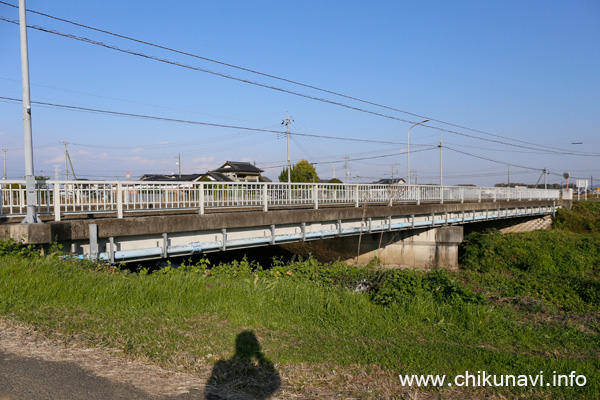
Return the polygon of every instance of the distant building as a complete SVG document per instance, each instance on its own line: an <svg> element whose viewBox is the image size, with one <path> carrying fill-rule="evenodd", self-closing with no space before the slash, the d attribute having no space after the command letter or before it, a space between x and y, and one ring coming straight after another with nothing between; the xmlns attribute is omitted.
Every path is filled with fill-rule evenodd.
<svg viewBox="0 0 600 400"><path fill-rule="evenodd" d="M206 180L222 182L272 182L269 178L264 177L260 174L265 171L247 162L227 161L227 162L215 170L209 171L201 176L200 180Z"/></svg>
<svg viewBox="0 0 600 400"><path fill-rule="evenodd" d="M168 175L164 174L146 174L141 177L139 181L160 182L194 182L203 181L226 182L272 182L269 178L263 177L261 174L263 170L247 162L242 162L228 161L215 170L209 171L203 174L172 174Z"/></svg>
<svg viewBox="0 0 600 400"><path fill-rule="evenodd" d="M140 179L140 181L153 181L158 182L181 181L187 181L191 182L199 180L203 175L201 174L182 174L181 176L177 174L166 175L162 174L144 174Z"/></svg>
<svg viewBox="0 0 600 400"><path fill-rule="evenodd" d="M387 178L383 178L373 183L376 184L384 184L388 185L395 184L405 184L405 180L401 178L393 178L395 179Z"/></svg>

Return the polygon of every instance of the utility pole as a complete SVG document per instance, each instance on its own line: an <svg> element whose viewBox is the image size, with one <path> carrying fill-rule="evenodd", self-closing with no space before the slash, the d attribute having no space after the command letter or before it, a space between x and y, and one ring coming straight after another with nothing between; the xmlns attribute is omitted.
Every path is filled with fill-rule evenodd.
<svg viewBox="0 0 600 400"><path fill-rule="evenodd" d="M438 147L439 147L440 151L440 187L443 186L442 166L442 143L443 139L442 137L443 133L440 133L440 143Z"/></svg>
<svg viewBox="0 0 600 400"><path fill-rule="evenodd" d="M58 143L63 143L65 148L65 179L68 180L69 178L69 171L68 166L70 165L74 181L75 179L76 181L76 176L68 150L67 146L69 143L65 140L64 142L60 142Z"/></svg>
<svg viewBox="0 0 600 400"><path fill-rule="evenodd" d="M67 150L67 156L69 164L71 168L71 170L73 177L74 180L77 180L76 176L72 163L70 156Z"/></svg>
<svg viewBox="0 0 600 400"><path fill-rule="evenodd" d="M7 178L7 166L6 159L7 151L6 147L1 151L3 151L4 161L4 172L3 179L6 180Z"/></svg>
<svg viewBox="0 0 600 400"><path fill-rule="evenodd" d="M508 172L508 185L507 185L510 189L510 165L507 164Z"/></svg>
<svg viewBox="0 0 600 400"><path fill-rule="evenodd" d="M544 189L547 189L547 175L548 173L546 167L545 167L543 171L544 173Z"/></svg>
<svg viewBox="0 0 600 400"><path fill-rule="evenodd" d="M59 179L59 167L58 165L54 165L54 179L58 181Z"/></svg>
<svg viewBox="0 0 600 400"><path fill-rule="evenodd" d="M291 171L290 150L290 145L289 126L290 122L293 122L293 118L289 118L289 114L286 110L286 119L283 120L282 125L286 125L287 148L287 159L288 179L288 183L292 182L291 181Z"/></svg>
<svg viewBox="0 0 600 400"><path fill-rule="evenodd" d="M27 213L23 223L27 224L40 223L36 213L37 200L36 191L36 185L34 173L32 131L30 89L28 54L26 12L25 0L19 0L20 41L21 49L22 82L23 96L24 136L25 169Z"/></svg>
<svg viewBox="0 0 600 400"><path fill-rule="evenodd" d="M345 172L345 182L347 185L348 181L348 177L349 173L348 168L348 161L349 157L347 156L343 156L344 161L345 165L344 164Z"/></svg>
<svg viewBox="0 0 600 400"><path fill-rule="evenodd" d="M68 180L69 178L68 165L68 152L67 147L68 143L65 138L65 141L63 142L65 150L65 180Z"/></svg>
<svg viewBox="0 0 600 400"><path fill-rule="evenodd" d="M178 154L178 161L177 163L179 171L179 177L181 180L181 156L179 152Z"/></svg>

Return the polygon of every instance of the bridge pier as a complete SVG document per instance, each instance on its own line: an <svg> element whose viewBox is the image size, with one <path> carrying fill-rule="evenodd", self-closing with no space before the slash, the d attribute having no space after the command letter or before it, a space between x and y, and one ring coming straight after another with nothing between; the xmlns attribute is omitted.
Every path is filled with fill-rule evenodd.
<svg viewBox="0 0 600 400"><path fill-rule="evenodd" d="M383 266L390 267L431 268L440 268L453 270L458 269L458 246L463 240L463 226L443 226L441 227L401 230L401 231L364 234L360 237L356 236L351 236L329 239L307 243L295 243L283 245L283 247L293 252L306 254L310 253L318 259L325 261L332 261L340 259L351 264L366 265L377 257Z"/></svg>

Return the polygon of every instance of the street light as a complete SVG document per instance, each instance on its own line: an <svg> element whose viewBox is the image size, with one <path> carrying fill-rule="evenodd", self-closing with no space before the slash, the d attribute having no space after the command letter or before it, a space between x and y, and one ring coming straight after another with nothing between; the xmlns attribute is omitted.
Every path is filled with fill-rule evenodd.
<svg viewBox="0 0 600 400"><path fill-rule="evenodd" d="M408 183L411 184L412 182L410 175L410 141L409 141L411 129L418 125L423 124L430 121L427 118L426 120L416 123L409 128L407 135L407 169Z"/></svg>

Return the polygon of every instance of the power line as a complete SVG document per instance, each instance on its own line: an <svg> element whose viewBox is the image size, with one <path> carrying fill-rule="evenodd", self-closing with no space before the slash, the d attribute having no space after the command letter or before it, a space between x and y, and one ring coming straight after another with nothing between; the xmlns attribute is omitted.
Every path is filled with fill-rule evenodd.
<svg viewBox="0 0 600 400"><path fill-rule="evenodd" d="M448 144L455 145L468 148L500 152L506 152L506 149L484 147L478 146L466 145L464 144L447 142ZM547 154L549 151L545 150L525 151L513 150L509 150L514 153L531 154ZM566 151L562 152L552 152L556 154L573 155L581 155L577 153L573 153Z"/></svg>
<svg viewBox="0 0 600 400"><path fill-rule="evenodd" d="M191 53L124 35L112 32L55 16L33 10L27 9L27 11L36 14L52 19L97 32L142 44L175 53L195 58L258 75L322 92L355 101L408 115L422 119L428 119L431 121L481 134L545 148L556 150L560 149L503 136L451 123L423 115L392 107L371 101L348 95L289 79L228 63ZM0 4L15 8L19 7L0 0ZM410 121L400 120L400 121L413 123Z"/></svg>
<svg viewBox="0 0 600 400"><path fill-rule="evenodd" d="M207 73L233 80L305 98L369 114L407 123L413 124L415 122L409 120L335 101L313 96L282 88L233 76L219 72L205 69L154 56L148 55L143 53L125 49L87 38L65 33L34 25L28 25L29 28L56 35L92 44L128 54L161 62L180 67ZM599 153L572 152L566 153L560 149L524 141L482 131L472 129L430 118L433 121L490 136L550 149L555 151L546 150L547 153L576 155L583 156L599 156ZM430 125L421 125L423 126L432 129L475 139L502 144L509 146L541 151L539 148L513 144L494 139L489 139L467 134L463 132L459 132ZM402 112L403 111L384 106L358 99L355 100ZM0 16L0 20L15 24L19 22ZM351 97L331 92L339 96L355 99ZM0 1L0 3L11 6L10 4ZM416 116L419 114L405 113L411 115ZM330 93L326 90L320 89L321 91ZM301 84L308 87L312 86Z"/></svg>
<svg viewBox="0 0 600 400"><path fill-rule="evenodd" d="M446 146L445 148L450 150L454 152L466 155L488 161L515 167L520 168L531 170L539 171L542 169L538 168L537 168L522 166L506 162L500 161L485 157L472 154L472 153L465 152L460 150L457 150L451 147Z"/></svg>
<svg viewBox="0 0 600 400"><path fill-rule="evenodd" d="M241 121L246 121L241 119L206 113L190 110L176 108L141 102L123 99L114 97L106 96L73 90L56 87L47 85L35 84L30 84L33 86L51 89L60 91L94 97L111 100L116 100L122 102L164 109L168 110L179 111L187 113L191 113L225 119ZM18 80L1 77L0 76L0 80L10 81L11 82L20 83L20 81Z"/></svg>
<svg viewBox="0 0 600 400"><path fill-rule="evenodd" d="M32 101L33 104L75 111L87 112L104 114L116 116L137 118L162 121L169 122L173 122L222 128L242 130L255 132L272 133L280 135L285 134L285 132L273 130L229 125L220 124L197 121L177 119L140 114L129 113L91 108L74 106L43 102L38 102ZM385 141L332 136L290 132L290 135L336 140L394 145L401 145L405 143ZM20 99L0 96L0 99L16 102L20 102Z"/></svg>
<svg viewBox="0 0 600 400"><path fill-rule="evenodd" d="M149 59L184 68L206 73L241 82L293 95L342 107L370 114L395 120L407 123L413 123L408 120L368 110L342 103L297 92L290 90L242 78L237 77L223 73L206 69L185 64L179 62L158 57L131 50L121 48L117 46L108 44L83 37L59 32L51 29L35 25L28 25L29 28L56 35L76 40L136 56ZM19 22L0 16L0 20L15 24Z"/></svg>
<svg viewBox="0 0 600 400"><path fill-rule="evenodd" d="M393 153L391 154L381 155L375 156L355 158L351 158L346 156L342 157L342 159L332 161L314 162L309 163L313 165L331 164L335 164L372 159L384 158L388 157L392 157L400 155L405 153ZM283 168L288 165L279 161L280 165L272 165L262 166L262 168L265 169ZM413 152L415 153L422 152L432 150L437 148L435 147L430 148L417 150Z"/></svg>
<svg viewBox="0 0 600 400"><path fill-rule="evenodd" d="M401 155L406 153L394 153L390 154L375 156L356 158L348 158L348 161L357 161L369 159L374 159L390 157ZM340 163L344 161L336 161L316 162L312 164L325 164ZM430 148L422 149L414 151L412 152L415 153L427 151L429 151L438 148L436 147L432 147Z"/></svg>

